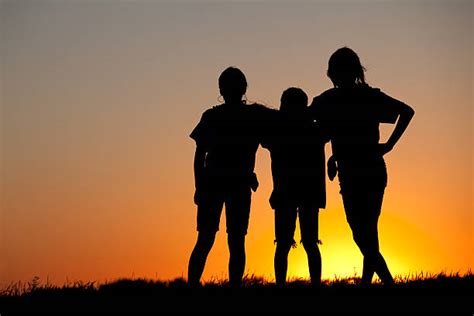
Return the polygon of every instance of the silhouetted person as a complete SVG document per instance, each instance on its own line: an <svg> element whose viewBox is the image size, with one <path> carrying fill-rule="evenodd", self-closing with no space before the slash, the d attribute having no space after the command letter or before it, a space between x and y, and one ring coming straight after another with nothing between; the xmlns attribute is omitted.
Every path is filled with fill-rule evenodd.
<svg viewBox="0 0 474 316"><path fill-rule="evenodd" d="M256 151L259 145L258 131L259 127L259 119L267 108L256 104L248 105L242 100L247 88L247 82L244 74L238 68L228 67L220 76L218 81L220 92L225 102L205 111L200 121L189 136L195 140L197 145L194 159L195 191L194 201L197 206L197 221L198 239L190 258L188 270L188 281L190 285L198 285L203 272L207 257L213 245L216 233L219 229L220 216L225 203L228 240L228 245L230 253L229 266L229 279L231 285L236 286L241 284L245 266L245 238L249 222L251 198L251 190L255 191L259 185L254 171Z"/></svg>
<svg viewBox="0 0 474 316"><path fill-rule="evenodd" d="M308 98L305 92L298 88L289 88L281 95L281 106L275 118L275 123L268 136L261 145L268 148L271 154L273 183L273 191L269 202L275 211L275 224L276 248L274 260L275 275L277 285L284 285L286 281L288 261L288 254L291 247L295 245L294 237L297 215L299 219L302 244L307 254L311 281L314 286L320 284L321 278L321 257L318 245L318 216L319 208L325 208L325 170L324 141L321 133L310 116L308 110Z"/></svg>
<svg viewBox="0 0 474 316"><path fill-rule="evenodd" d="M393 278L379 249L377 224L381 209L384 192L387 182L386 166L383 157L387 153L391 151L404 132L414 114L413 109L407 105L366 84L364 74L364 69L356 53L349 48L345 47L334 52L329 60L327 73L335 88L326 91L314 99L310 107L315 118L328 134L331 140L333 155L328 162L328 172L331 178L338 174L343 202L347 220L352 230L354 240L360 249L364 257L363 265L362 284L370 284L375 271L385 284L393 284ZM386 143L379 143L379 123L396 123L396 127Z"/></svg>

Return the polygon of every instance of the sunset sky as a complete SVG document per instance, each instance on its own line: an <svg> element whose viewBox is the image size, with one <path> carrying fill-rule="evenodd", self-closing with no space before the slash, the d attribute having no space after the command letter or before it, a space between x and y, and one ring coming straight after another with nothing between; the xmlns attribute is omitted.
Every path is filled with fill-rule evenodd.
<svg viewBox="0 0 474 316"><path fill-rule="evenodd" d="M332 87L326 75L328 57L339 47L348 46L356 50L367 70L368 83L414 107L416 116L395 149L386 156L389 178L379 228L382 253L394 275L424 272L465 272L473 267L473 55L473 1L390 1L386 0L304 1L115 1L110 0L0 1L0 167L1 190L0 207L0 288L12 282L30 280L35 276L61 285L68 280L103 281L124 277L171 279L186 276L188 259L196 238L196 208L193 202L194 185L192 164L195 144L188 136L206 109L218 103L217 79L221 71L232 65L243 69L249 83L247 99L277 108L282 91L291 86L302 87L311 98ZM362 258L346 223L337 181L328 182L328 204L319 214L323 277L361 275ZM256 169L261 185L253 197L249 231L247 237L247 273L273 278L273 211L267 202L272 188L269 153L259 148ZM226 278L228 257L224 215L215 245L210 254L203 280ZM289 277L305 277L309 275L302 245L289 252ZM381 127L385 140L394 125L385 125Z"/></svg>

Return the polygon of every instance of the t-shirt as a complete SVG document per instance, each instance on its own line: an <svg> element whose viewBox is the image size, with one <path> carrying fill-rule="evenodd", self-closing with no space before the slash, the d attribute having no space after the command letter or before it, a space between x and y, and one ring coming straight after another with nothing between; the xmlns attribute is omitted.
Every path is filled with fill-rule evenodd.
<svg viewBox="0 0 474 316"><path fill-rule="evenodd" d="M314 98L310 108L313 115L316 120L329 136L331 140L333 153L338 162L339 170L364 167L385 166L383 158L378 149L380 137L379 128L379 123L395 123L398 117L399 109L403 103L385 94L378 89L366 86L351 88L334 88L326 91L319 96Z"/></svg>
<svg viewBox="0 0 474 316"><path fill-rule="evenodd" d="M205 174L209 176L222 177L248 177L253 173L255 165L255 157L261 138L261 134L267 121L269 121L269 116L274 112L270 109L258 104L240 104L236 105L220 104L204 112L200 121L191 133L190 137L195 140L197 145L205 149L206 153L205 164Z"/></svg>
<svg viewBox="0 0 474 316"><path fill-rule="evenodd" d="M307 111L298 116L291 117L286 114L278 111L274 123L267 131L266 137L262 143L262 147L269 149L271 156L272 173L274 188L271 198L284 199L288 202L298 205L306 205L310 204L320 208L324 208L326 200L325 185L325 165L324 146L325 142L320 129L313 121Z"/></svg>

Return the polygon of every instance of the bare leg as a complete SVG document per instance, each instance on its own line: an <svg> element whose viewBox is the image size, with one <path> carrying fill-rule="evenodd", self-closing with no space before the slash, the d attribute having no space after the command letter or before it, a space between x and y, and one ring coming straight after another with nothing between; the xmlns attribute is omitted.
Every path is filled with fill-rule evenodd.
<svg viewBox="0 0 474 316"><path fill-rule="evenodd" d="M241 285L244 272L245 268L246 259L245 250L245 235L235 234L228 234L228 245L230 253L229 263L228 267L229 271L229 281L231 286L237 286L237 287Z"/></svg>
<svg viewBox="0 0 474 316"><path fill-rule="evenodd" d="M301 234L303 246L306 252L308 260L308 264L312 286L319 286L321 282L321 273L322 267L320 249L319 251L318 242L319 210L310 206L308 206L299 208L299 217Z"/></svg>
<svg viewBox="0 0 474 316"><path fill-rule="evenodd" d="M382 255L379 250L378 234L377 229L377 221L370 226L373 226L366 230L367 235L358 237L358 241L356 241L360 249L364 256L363 271L362 280L362 284L371 284L374 273L378 275L384 284L393 284L394 280Z"/></svg>
<svg viewBox="0 0 474 316"><path fill-rule="evenodd" d="M321 256L317 243L305 243L303 240L303 245L308 257L308 263L311 281L312 285L316 286L320 285L321 281L321 273L322 269Z"/></svg>
<svg viewBox="0 0 474 316"><path fill-rule="evenodd" d="M197 241L190 258L188 268L188 284L192 286L198 286L206 263L207 257L214 243L215 237L215 233L199 233Z"/></svg>
<svg viewBox="0 0 474 316"><path fill-rule="evenodd" d="M369 192L355 191L343 196L343 200L347 218L352 230L354 240L364 256L362 283L366 285L371 284L374 273L377 273L384 284L393 284L393 278L382 255L379 250L378 229L378 219L381 211L383 196L383 190L374 190Z"/></svg>
<svg viewBox="0 0 474 316"><path fill-rule="evenodd" d="M362 282L363 285L366 285L371 284L373 276L375 272L375 270L373 260L371 261L368 256L364 256L363 263Z"/></svg>
<svg viewBox="0 0 474 316"><path fill-rule="evenodd" d="M385 285L390 285L394 284L394 280L382 255L379 251L375 262L375 270L377 274Z"/></svg>
<svg viewBox="0 0 474 316"><path fill-rule="evenodd" d="M277 241L277 245L274 258L274 265L276 281L276 285L282 286L286 284L286 280L288 263L288 255L291 247L291 243L278 243Z"/></svg>

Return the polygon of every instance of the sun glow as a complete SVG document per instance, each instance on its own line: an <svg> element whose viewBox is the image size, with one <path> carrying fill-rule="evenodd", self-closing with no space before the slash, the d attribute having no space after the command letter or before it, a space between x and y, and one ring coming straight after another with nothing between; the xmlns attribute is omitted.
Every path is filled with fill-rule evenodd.
<svg viewBox="0 0 474 316"><path fill-rule="evenodd" d="M281 93L290 86L299 86L312 98L332 86L326 75L328 56L344 44L356 50L367 70L368 83L411 105L417 114L393 152L386 155L389 179L379 224L380 249L394 275L424 272L464 272L473 267L472 68L472 1L344 1L345 13L341 15L339 1L233 1L227 4L146 1L0 1L1 110L0 147L0 286L37 277L61 285L67 280L101 281L134 276L166 280L186 276L188 259L197 237L193 171L194 142L188 137L204 111L218 102L217 77L229 64L241 68L249 81L247 99L278 108ZM337 182L327 182L327 207L319 213L323 279L361 274L362 258L346 221ZM253 194L250 224L246 241L247 259L246 273L273 279L274 219L268 200L272 188L269 153L259 148L256 171L261 187ZM208 258L203 280L227 277L228 253L223 215L216 242ZM301 244L290 251L288 277L309 277L306 255ZM394 125L382 126L383 139Z"/></svg>

